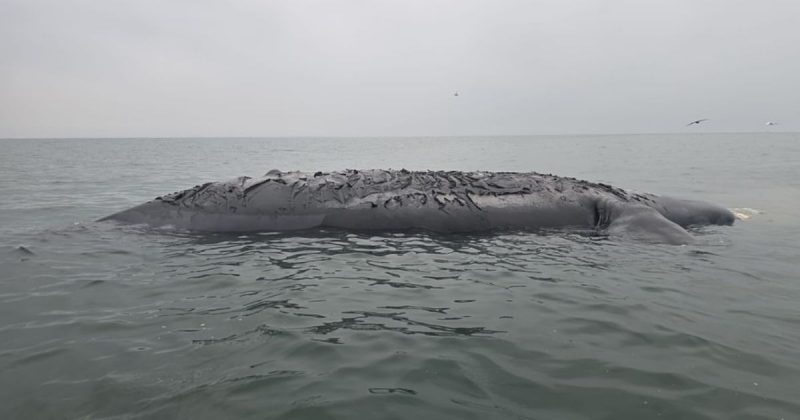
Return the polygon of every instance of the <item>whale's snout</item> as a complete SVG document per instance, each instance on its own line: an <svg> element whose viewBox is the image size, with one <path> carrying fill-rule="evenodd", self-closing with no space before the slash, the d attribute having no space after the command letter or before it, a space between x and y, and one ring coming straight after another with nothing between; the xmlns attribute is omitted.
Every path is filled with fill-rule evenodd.
<svg viewBox="0 0 800 420"><path fill-rule="evenodd" d="M728 209L724 208L720 208L719 212L715 219L712 223L719 225L732 225L736 219L735 214Z"/></svg>
<svg viewBox="0 0 800 420"><path fill-rule="evenodd" d="M728 209L718 205L700 201L678 199L667 197L658 197L655 201L653 207L668 219L677 224L685 227L695 225L732 225L736 218L733 212Z"/></svg>

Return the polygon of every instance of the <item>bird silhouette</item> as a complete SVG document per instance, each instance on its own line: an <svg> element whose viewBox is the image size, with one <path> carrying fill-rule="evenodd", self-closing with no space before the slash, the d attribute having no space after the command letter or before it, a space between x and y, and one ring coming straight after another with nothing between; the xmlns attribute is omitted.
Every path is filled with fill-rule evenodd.
<svg viewBox="0 0 800 420"><path fill-rule="evenodd" d="M705 121L708 121L708 119L699 119L694 121L692 121L685 126L698 125Z"/></svg>

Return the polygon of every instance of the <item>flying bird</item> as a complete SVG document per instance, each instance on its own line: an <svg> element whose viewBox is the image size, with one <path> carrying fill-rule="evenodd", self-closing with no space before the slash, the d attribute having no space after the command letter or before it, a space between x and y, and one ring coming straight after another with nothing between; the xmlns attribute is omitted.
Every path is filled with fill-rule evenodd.
<svg viewBox="0 0 800 420"><path fill-rule="evenodd" d="M765 123L765 125L769 126L773 126L778 124L775 122L769 121Z"/></svg>
<svg viewBox="0 0 800 420"><path fill-rule="evenodd" d="M692 121L685 126L698 125L705 121L708 121L708 119L699 119L694 121Z"/></svg>

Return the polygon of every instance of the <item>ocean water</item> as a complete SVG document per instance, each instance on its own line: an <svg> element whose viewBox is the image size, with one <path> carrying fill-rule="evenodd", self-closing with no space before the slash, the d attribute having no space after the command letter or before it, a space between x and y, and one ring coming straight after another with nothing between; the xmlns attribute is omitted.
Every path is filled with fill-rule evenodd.
<svg viewBox="0 0 800 420"><path fill-rule="evenodd" d="M797 419L800 409L800 133L755 133L747 134L434 138L214 139L86 139L0 140L0 419L268 419L446 419ZM270 169L315 171L349 168L385 168L535 171L604 182L628 189L716 202L753 216L732 226L694 229L698 242L689 246L640 244L566 231L447 235L418 232L373 234L323 231L288 234L206 235L118 226L93 220L161 195L205 182L264 173Z"/></svg>

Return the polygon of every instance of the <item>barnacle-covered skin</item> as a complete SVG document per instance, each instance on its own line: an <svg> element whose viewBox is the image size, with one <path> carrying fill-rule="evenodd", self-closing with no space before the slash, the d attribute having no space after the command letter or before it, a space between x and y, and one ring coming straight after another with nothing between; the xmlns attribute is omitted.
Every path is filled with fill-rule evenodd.
<svg viewBox="0 0 800 420"><path fill-rule="evenodd" d="M567 227L591 228L628 236L660 242L683 243L691 241L691 236L681 227L706 224L732 224L734 215L725 208L705 203L632 193L603 184L539 173L381 170L375 169L315 173L270 171L260 178L242 177L226 182L209 183L167 195L102 219L203 231L282 231L319 228L338 228L356 230L389 230L422 229L440 232L476 232L500 229L517 229Z"/></svg>

